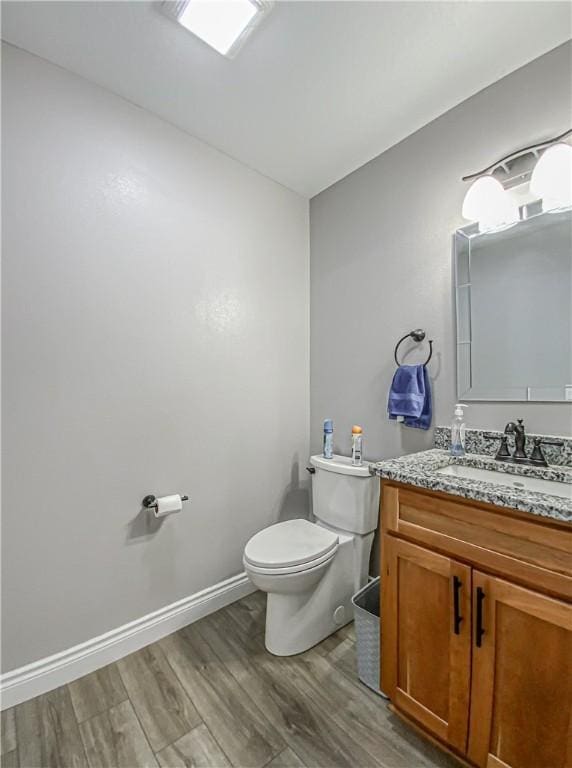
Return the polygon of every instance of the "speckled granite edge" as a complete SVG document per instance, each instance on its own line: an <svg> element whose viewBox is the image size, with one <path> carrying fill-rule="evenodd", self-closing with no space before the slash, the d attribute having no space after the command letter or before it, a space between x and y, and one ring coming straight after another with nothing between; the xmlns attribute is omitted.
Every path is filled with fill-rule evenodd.
<svg viewBox="0 0 572 768"><path fill-rule="evenodd" d="M572 437L531 434L526 434L526 449L529 454L531 450L534 437L542 437L562 441L565 445L561 447L547 445L541 447L548 463L552 465L567 467L572 467ZM494 456L499 446L499 440L489 438L500 438L504 432L496 430L489 430L467 429L465 435L465 445L467 453L474 454ZM439 426L434 429L434 443L436 448L448 450L450 443L450 427ZM509 447L514 445L514 438L509 435Z"/></svg>
<svg viewBox="0 0 572 768"><path fill-rule="evenodd" d="M502 507L514 509L564 522L572 522L572 500L542 493L529 491L508 485L498 485L494 483L437 474L436 470L451 464L459 464L487 469L493 469L508 476L523 475L572 484L572 470L562 467L539 468L500 464L490 457L481 455L468 455L461 459L451 457L446 450L432 449L398 458L379 462L374 465L376 472L380 477L426 489L448 493L465 498L488 503Z"/></svg>

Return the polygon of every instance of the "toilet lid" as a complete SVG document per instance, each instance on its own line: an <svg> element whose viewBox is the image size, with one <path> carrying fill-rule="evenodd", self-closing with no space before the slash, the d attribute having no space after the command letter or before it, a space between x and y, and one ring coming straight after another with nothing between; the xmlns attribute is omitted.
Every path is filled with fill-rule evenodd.
<svg viewBox="0 0 572 768"><path fill-rule="evenodd" d="M267 568L292 566L310 562L336 549L339 539L337 535L307 520L297 519L279 523L271 526L254 535L246 545L244 553L246 560L254 565Z"/></svg>

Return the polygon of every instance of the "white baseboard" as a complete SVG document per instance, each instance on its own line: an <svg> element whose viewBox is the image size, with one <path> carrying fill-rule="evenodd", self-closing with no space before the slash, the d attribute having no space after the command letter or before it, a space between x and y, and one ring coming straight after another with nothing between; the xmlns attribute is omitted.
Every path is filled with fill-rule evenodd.
<svg viewBox="0 0 572 768"><path fill-rule="evenodd" d="M88 674L149 644L257 590L244 573L242 573L99 636L61 652L8 672L0 677L1 710L8 708Z"/></svg>

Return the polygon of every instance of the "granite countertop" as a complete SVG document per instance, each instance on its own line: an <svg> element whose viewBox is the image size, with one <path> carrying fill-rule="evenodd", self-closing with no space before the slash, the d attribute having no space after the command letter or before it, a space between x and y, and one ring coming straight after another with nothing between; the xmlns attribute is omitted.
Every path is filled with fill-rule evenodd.
<svg viewBox="0 0 572 768"><path fill-rule="evenodd" d="M552 464L547 468L502 463L487 455L469 454L461 458L454 458L445 450L436 448L393 459L381 461L373 465L377 474L382 478L430 490L439 491L474 500L488 503L566 522L572 522L572 467ZM571 484L571 498L560 497L509 485L501 485L504 475L509 484L519 475ZM499 476L499 484L485 481L439 474L435 471L451 464L455 464L496 471Z"/></svg>

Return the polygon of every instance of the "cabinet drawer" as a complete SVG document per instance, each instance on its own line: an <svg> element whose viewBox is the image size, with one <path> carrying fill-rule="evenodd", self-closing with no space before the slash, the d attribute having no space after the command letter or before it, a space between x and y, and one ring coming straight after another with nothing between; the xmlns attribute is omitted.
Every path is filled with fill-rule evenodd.
<svg viewBox="0 0 572 768"><path fill-rule="evenodd" d="M523 583L570 600L572 596L572 525L538 519L529 519L521 513L461 499L457 500L444 494L419 490L409 486L383 482L382 487L382 530L431 547L496 573L509 575Z"/></svg>

